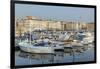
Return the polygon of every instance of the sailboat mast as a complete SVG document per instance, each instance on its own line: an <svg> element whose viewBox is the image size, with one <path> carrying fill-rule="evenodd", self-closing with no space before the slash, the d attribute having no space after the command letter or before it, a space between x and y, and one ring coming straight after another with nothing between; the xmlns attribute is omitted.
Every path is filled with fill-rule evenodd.
<svg viewBox="0 0 100 69"><path fill-rule="evenodd" d="M31 24L29 24L29 30L30 36L29 34L30 38L30 40L29 38L30 42L30 46L31 44Z"/></svg>

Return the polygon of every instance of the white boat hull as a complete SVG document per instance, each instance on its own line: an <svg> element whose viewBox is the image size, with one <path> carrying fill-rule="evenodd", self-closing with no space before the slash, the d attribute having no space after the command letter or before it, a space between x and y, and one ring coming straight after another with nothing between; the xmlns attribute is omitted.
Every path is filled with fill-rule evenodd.
<svg viewBox="0 0 100 69"><path fill-rule="evenodd" d="M45 46L41 47L43 46L35 46L25 43L19 43L19 46L22 51L33 53L54 53L54 48L50 46L51 47Z"/></svg>
<svg viewBox="0 0 100 69"><path fill-rule="evenodd" d="M70 44L74 47L83 47L83 44L79 43L76 43L74 42Z"/></svg>
<svg viewBox="0 0 100 69"><path fill-rule="evenodd" d="M20 46L20 49L23 51L33 53L54 53L54 50L50 47L36 47L32 46L34 47L26 46L28 47L24 46Z"/></svg>
<svg viewBox="0 0 100 69"><path fill-rule="evenodd" d="M94 39L94 37L87 37L86 39L85 37L81 43L84 44L89 44L93 43Z"/></svg>

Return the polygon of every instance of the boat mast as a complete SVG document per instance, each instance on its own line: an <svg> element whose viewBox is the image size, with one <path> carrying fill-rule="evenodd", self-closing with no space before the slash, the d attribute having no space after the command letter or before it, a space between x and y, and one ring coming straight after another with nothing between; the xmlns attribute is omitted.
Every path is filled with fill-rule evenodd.
<svg viewBox="0 0 100 69"><path fill-rule="evenodd" d="M29 34L30 39L29 37L30 46L31 44L31 24L29 24L29 30L30 36ZM30 23L30 22L29 21L29 23Z"/></svg>

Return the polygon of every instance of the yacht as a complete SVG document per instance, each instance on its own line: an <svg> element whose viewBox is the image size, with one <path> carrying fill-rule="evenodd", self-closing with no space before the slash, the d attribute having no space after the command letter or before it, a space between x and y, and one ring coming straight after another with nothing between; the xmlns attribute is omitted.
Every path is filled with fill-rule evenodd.
<svg viewBox="0 0 100 69"><path fill-rule="evenodd" d="M86 33L86 38L85 36L81 42L83 44L90 44L94 42L94 35L93 35L89 32Z"/></svg>
<svg viewBox="0 0 100 69"><path fill-rule="evenodd" d="M43 43L34 43L30 42L32 43L28 42L24 41L24 42L19 43L20 49L23 51L33 53L54 53L54 48L53 47L48 45L49 44Z"/></svg>
<svg viewBox="0 0 100 69"><path fill-rule="evenodd" d="M19 43L19 46L22 51L33 53L54 53L55 50L60 50L65 48L62 46L62 44L52 41L48 40L49 39L45 39L43 40L40 39L36 41L30 41L30 42L27 40L24 41Z"/></svg>

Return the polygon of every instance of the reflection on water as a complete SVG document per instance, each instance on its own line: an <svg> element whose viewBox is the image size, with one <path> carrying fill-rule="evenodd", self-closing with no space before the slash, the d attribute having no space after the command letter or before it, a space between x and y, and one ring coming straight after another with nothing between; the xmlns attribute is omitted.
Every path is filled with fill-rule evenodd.
<svg viewBox="0 0 100 69"><path fill-rule="evenodd" d="M77 48L71 49L64 49L64 51L55 51L55 53L53 54L38 54L28 53L20 51L20 50L15 52L15 64L18 65L28 65L43 64L48 64L57 63L61 63L76 62L89 61L93 61L94 59L94 49L93 45L87 45L89 46L84 46L84 48L78 49Z"/></svg>

